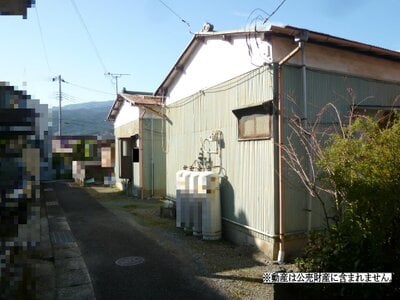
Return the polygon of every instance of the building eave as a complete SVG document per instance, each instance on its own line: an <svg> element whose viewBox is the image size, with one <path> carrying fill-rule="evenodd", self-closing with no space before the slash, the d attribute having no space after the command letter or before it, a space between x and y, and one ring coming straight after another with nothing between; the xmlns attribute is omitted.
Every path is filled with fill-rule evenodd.
<svg viewBox="0 0 400 300"><path fill-rule="evenodd" d="M213 39L220 39L230 41L235 38L249 37L259 36L262 40L267 40L273 37L281 37L293 39L298 36L302 31L308 31L308 43L311 43L339 49L390 60L400 62L400 52L395 51L363 43L321 33L291 26L270 26L269 30L249 31L244 30L240 31L208 32L195 34L194 36L160 85L155 91L154 95L161 96L165 96L168 92L169 87L185 68L187 63L195 52L198 46L206 40Z"/></svg>
<svg viewBox="0 0 400 300"><path fill-rule="evenodd" d="M161 97L151 95L150 93L141 94L137 94L131 92L127 93L122 93L118 94L116 99L113 104L108 114L107 119L109 121L115 121L124 102L127 102L135 106L161 106Z"/></svg>
<svg viewBox="0 0 400 300"><path fill-rule="evenodd" d="M308 38L307 42L310 43L317 44L325 46L354 52L391 60L398 62L400 62L400 52L395 51L376 46L346 39L322 33L308 30L303 28L299 28L291 26L280 27L278 26L271 26L266 35L278 36L285 37L293 39L301 34L301 32L308 31Z"/></svg>
<svg viewBox="0 0 400 300"><path fill-rule="evenodd" d="M207 32L203 32L195 34L192 39L179 57L159 87L155 91L154 95L159 96L164 96L168 92L168 88L174 80L185 68L186 64L190 59L192 55L196 50L198 46L202 44L206 40L215 39L219 39L223 40L230 41L235 38L248 37L250 33L252 35L256 34L261 36L266 30L257 31L239 30L233 31Z"/></svg>

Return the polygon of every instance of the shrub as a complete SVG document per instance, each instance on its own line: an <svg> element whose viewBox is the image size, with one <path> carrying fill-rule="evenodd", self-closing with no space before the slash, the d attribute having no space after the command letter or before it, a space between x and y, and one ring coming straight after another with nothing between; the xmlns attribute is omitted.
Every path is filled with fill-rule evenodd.
<svg viewBox="0 0 400 300"><path fill-rule="evenodd" d="M301 271L314 272L393 272L400 275L400 233L398 229L400 218L400 122L399 118L395 118L389 126L382 128L371 118L363 117L344 127L343 134L332 135L322 152L317 164L322 171L319 179L325 185L335 189L338 196L336 203L337 216L334 223L329 226L323 231L312 233L303 258L296 260ZM322 286L322 290L329 290L337 295L373 297L377 298L390 297L400 293L397 281L390 285L346 285L339 288Z"/></svg>

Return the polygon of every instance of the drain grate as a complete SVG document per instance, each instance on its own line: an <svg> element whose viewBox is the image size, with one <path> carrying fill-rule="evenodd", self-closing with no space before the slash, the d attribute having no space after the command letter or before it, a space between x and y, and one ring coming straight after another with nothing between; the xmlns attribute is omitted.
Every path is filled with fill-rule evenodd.
<svg viewBox="0 0 400 300"><path fill-rule="evenodd" d="M117 260L114 262L119 266L125 267L129 266L133 266L141 264L145 262L145 260L143 257L137 256L130 256L128 257L124 257Z"/></svg>
<svg viewBox="0 0 400 300"><path fill-rule="evenodd" d="M60 245L75 242L75 240L71 232L72 231L66 230L56 230L58 231L54 231L50 232L50 239L53 244L57 244Z"/></svg>

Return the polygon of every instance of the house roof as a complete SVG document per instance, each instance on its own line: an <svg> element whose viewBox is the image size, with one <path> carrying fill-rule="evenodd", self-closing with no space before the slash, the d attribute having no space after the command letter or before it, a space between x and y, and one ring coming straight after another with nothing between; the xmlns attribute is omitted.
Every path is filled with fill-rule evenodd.
<svg viewBox="0 0 400 300"><path fill-rule="evenodd" d="M115 121L116 118L122 106L125 101L130 103L136 106L161 106L161 98L157 96L153 96L149 93L142 93L140 94L135 92L123 90L127 93L122 93L118 94L116 99L113 104L108 114L107 119L109 121Z"/></svg>
<svg viewBox="0 0 400 300"><path fill-rule="evenodd" d="M245 31L241 30L237 31L211 32L202 32L194 35L192 39L179 57L177 61L165 78L154 94L160 96L164 95L170 85L174 80L182 71L187 63L190 59L197 48L205 39L219 39L229 41L237 37L242 38L257 35L264 39L267 39L272 36L279 37L294 38L298 36L304 31L308 31L308 38L307 42L360 53L368 55L400 62L400 52L345 39L301 28L290 26L271 26L268 30L252 31Z"/></svg>
<svg viewBox="0 0 400 300"><path fill-rule="evenodd" d="M400 62L400 52L395 51L376 46L371 45L338 37L333 36L326 34L295 27L289 26L282 27L276 26L271 26L270 30L266 34L271 34L277 36L292 37L293 38L299 35L301 32L308 31L308 43L312 43L341 49L365 54L383 58Z"/></svg>

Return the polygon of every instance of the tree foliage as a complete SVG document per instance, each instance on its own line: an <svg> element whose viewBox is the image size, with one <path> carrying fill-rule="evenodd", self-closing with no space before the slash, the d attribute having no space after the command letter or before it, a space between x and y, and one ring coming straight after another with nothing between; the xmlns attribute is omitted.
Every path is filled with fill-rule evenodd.
<svg viewBox="0 0 400 300"><path fill-rule="evenodd" d="M313 139L318 142L318 147L313 145L312 150L313 154L307 157L312 158L313 168L318 169L314 177L310 177L310 172L304 172L307 176L303 183L314 183L305 186L313 191L312 195L322 201L321 191L331 196L335 205L335 215L333 219L327 213L325 218L335 220L327 223L327 229L311 234L305 256L297 261L301 270L310 272L392 272L400 274L400 231L398 227L400 223L400 119L398 115L393 118L390 123L383 127L371 117L355 117L352 113L347 125L341 125L340 129L324 137L324 142L315 136L322 136L309 128L301 138L309 141ZM388 286L361 286L348 285L342 288L340 293L350 296L358 293L367 297L388 296L400 292L395 284ZM290 154L285 159L290 164ZM324 287L324 289L332 290L333 288ZM299 133L298 127L292 125ZM286 153L291 152L286 148Z"/></svg>

